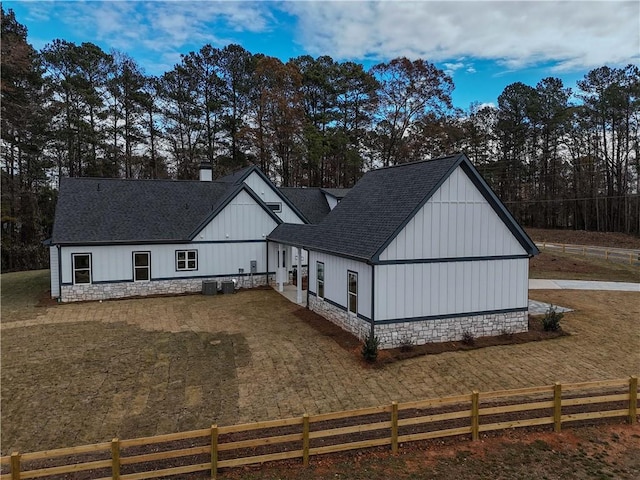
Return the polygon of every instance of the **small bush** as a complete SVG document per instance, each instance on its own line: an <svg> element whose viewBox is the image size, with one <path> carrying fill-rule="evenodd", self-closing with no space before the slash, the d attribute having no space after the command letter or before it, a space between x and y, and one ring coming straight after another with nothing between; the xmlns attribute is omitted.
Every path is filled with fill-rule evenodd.
<svg viewBox="0 0 640 480"><path fill-rule="evenodd" d="M414 346L414 342L412 340L410 336L405 336L400 339L399 344L399 348L401 352L408 352L412 350Z"/></svg>
<svg viewBox="0 0 640 480"><path fill-rule="evenodd" d="M560 320L564 317L563 313L556 311L555 307L552 304L547 311L543 319L543 327L545 331L558 331L560 328Z"/></svg>
<svg viewBox="0 0 640 480"><path fill-rule="evenodd" d="M368 362L372 363L376 361L378 353L379 344L379 340L377 336L373 336L367 335L365 339L364 343L362 347L361 353L364 359Z"/></svg>
<svg viewBox="0 0 640 480"><path fill-rule="evenodd" d="M507 337L505 338L512 339L514 335L514 333L513 332L507 329L503 329L501 332L501 335Z"/></svg>
<svg viewBox="0 0 640 480"><path fill-rule="evenodd" d="M474 335L470 332L468 331L464 331L462 337L462 342L463 344L471 346L475 344L475 339Z"/></svg>

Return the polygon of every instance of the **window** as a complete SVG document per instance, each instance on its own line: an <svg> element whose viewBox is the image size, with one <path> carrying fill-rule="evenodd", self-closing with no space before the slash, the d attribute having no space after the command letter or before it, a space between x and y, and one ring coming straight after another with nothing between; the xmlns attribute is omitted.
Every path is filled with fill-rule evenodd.
<svg viewBox="0 0 640 480"><path fill-rule="evenodd" d="M348 311L351 313L357 314L357 290L358 275L356 272L348 271Z"/></svg>
<svg viewBox="0 0 640 480"><path fill-rule="evenodd" d="M73 270L73 284L90 284L92 280L91 269L91 254L72 254Z"/></svg>
<svg viewBox="0 0 640 480"><path fill-rule="evenodd" d="M150 252L133 252L134 276L134 281L150 281Z"/></svg>
<svg viewBox="0 0 640 480"><path fill-rule="evenodd" d="M267 207L275 213L280 213L282 210L282 206L280 202L277 202L273 203L266 203Z"/></svg>
<svg viewBox="0 0 640 480"><path fill-rule="evenodd" d="M197 258L198 254L198 250L177 250L176 253L176 270L180 271L183 270L197 270L198 266L198 260Z"/></svg>
<svg viewBox="0 0 640 480"><path fill-rule="evenodd" d="M324 298L324 263L322 262L317 262L317 297L322 298Z"/></svg>

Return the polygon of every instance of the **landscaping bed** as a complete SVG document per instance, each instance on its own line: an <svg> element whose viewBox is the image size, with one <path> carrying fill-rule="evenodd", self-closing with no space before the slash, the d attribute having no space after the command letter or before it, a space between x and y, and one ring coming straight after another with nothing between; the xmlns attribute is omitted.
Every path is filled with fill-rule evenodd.
<svg viewBox="0 0 640 480"><path fill-rule="evenodd" d="M366 368L381 368L389 364L399 361L426 355L433 355L446 352L465 351L501 345L512 345L553 339L569 335L561 327L555 331L545 331L543 325L544 315L529 315L529 331L525 332L486 337L471 338L467 340L429 343L421 345L411 345L390 349L380 350L376 361L372 363L361 361L361 365ZM316 313L306 309L295 310L294 315L304 321L322 335L331 338L348 352L360 358L362 343L353 335Z"/></svg>

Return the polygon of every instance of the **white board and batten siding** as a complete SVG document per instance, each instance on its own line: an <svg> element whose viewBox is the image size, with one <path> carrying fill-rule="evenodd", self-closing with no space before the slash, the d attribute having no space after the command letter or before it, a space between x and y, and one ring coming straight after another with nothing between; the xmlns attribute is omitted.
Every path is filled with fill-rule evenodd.
<svg viewBox="0 0 640 480"><path fill-rule="evenodd" d="M263 178L256 172L252 172L243 182L248 186L257 194L260 199L266 203L277 203L281 204L281 212L274 212L284 223L303 224L304 222L295 212L292 208L288 206L278 192L275 191L273 186L265 182Z"/></svg>
<svg viewBox="0 0 640 480"><path fill-rule="evenodd" d="M59 278L59 270L58 251L57 246L49 246L50 262L50 275L51 297L57 297L60 295Z"/></svg>
<svg viewBox="0 0 640 480"><path fill-rule="evenodd" d="M462 169L459 166L391 242L379 257L382 262L417 260L415 263L401 263L376 266L375 283L375 321L502 310L527 307L528 287L528 258L497 258L508 256L527 256L525 250ZM468 260L474 257L498 257L490 259ZM425 263L419 260L434 260Z"/></svg>
<svg viewBox="0 0 640 480"><path fill-rule="evenodd" d="M330 210L332 210L337 206L338 202L337 198L332 195L325 192L324 191L324 195Z"/></svg>
<svg viewBox="0 0 640 480"><path fill-rule="evenodd" d="M515 259L471 261L380 265L376 266L375 281L375 321L501 310L527 307L528 289L528 259Z"/></svg>
<svg viewBox="0 0 640 480"><path fill-rule="evenodd" d="M458 167L447 179L428 201L416 214L380 255L380 261L395 260L517 255L526 255L525 250L462 169Z"/></svg>
<svg viewBox="0 0 640 480"><path fill-rule="evenodd" d="M324 298L335 302L346 310L348 295L348 271L358 272L358 314L371 319L371 280L372 266L362 262L318 252L310 251L309 256L309 290L317 294L317 262L324 262Z"/></svg>
<svg viewBox="0 0 640 480"><path fill-rule="evenodd" d="M200 243L178 244L98 246L61 247L62 263L62 284L72 283L72 253L91 253L92 267L92 282L108 282L129 281L133 280L133 252L151 252L151 279L168 279L237 274L239 269L243 268L245 273L250 272L250 260L256 260L258 273L266 272L266 242L253 242L249 243ZM176 270L176 250L197 250L198 262L198 270Z"/></svg>
<svg viewBox="0 0 640 480"><path fill-rule="evenodd" d="M276 221L245 191L240 191L238 195L205 227L197 235L196 240L215 240L219 241L232 240L266 239L267 235L273 231L277 225Z"/></svg>
<svg viewBox="0 0 640 480"><path fill-rule="evenodd" d="M256 260L258 273L266 272L267 243L265 238L277 225L276 221L245 191L241 191L190 243L129 245L73 246L61 247L62 269L62 283L67 284L72 283L72 253L92 253L92 282L106 282L129 281L133 279L133 252L151 252L151 279L187 278L193 277L237 274L241 267L245 273L250 272L250 261ZM176 270L176 250L197 250L198 264L197 270Z"/></svg>

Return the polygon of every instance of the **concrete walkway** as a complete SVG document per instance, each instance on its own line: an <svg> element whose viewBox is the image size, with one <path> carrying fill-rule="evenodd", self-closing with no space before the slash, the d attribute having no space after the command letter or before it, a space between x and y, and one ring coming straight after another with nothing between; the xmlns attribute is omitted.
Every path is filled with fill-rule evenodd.
<svg viewBox="0 0 640 480"><path fill-rule="evenodd" d="M281 293L275 285L274 290L281 294L291 302L297 305L297 287L292 284L285 284L282 292ZM302 306L307 306L307 290L302 290L302 301L298 304Z"/></svg>
<svg viewBox="0 0 640 480"><path fill-rule="evenodd" d="M529 289L561 289L584 290L615 291L621 291L640 292L640 283L613 282L595 281L565 280L531 279L529 281Z"/></svg>

